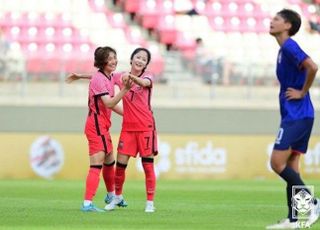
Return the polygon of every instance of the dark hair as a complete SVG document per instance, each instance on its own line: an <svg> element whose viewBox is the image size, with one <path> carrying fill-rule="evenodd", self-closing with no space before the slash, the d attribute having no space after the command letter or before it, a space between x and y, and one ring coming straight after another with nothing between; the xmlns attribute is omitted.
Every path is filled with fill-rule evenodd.
<svg viewBox="0 0 320 230"><path fill-rule="evenodd" d="M277 14L282 17L285 21L290 23L291 25L291 27L289 31L289 36L293 36L294 35L299 31L301 24L301 19L300 15L296 12L292 10L288 9L284 9L280 11Z"/></svg>
<svg viewBox="0 0 320 230"><path fill-rule="evenodd" d="M142 70L144 71L149 63L150 63L151 59L151 54L149 50L145 48L143 48L139 47L141 48L136 48L132 53L130 59L130 64L132 64L133 57L138 53L138 52L143 51L147 53L147 60L146 67Z"/></svg>
<svg viewBox="0 0 320 230"><path fill-rule="evenodd" d="M112 53L117 54L115 49L112 48L108 46L104 46L106 47L100 47L96 48L95 52L94 53L94 66L99 69L103 69L106 64L106 60L109 56L111 52Z"/></svg>

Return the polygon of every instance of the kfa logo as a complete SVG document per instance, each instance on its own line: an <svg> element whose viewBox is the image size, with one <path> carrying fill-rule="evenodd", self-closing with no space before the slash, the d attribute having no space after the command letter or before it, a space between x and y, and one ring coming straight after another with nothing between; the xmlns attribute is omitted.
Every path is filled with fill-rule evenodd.
<svg viewBox="0 0 320 230"><path fill-rule="evenodd" d="M311 186L293 186L292 189L292 209L296 210L301 218L302 217L309 217L311 209L312 209L314 199L312 195L313 187ZM293 216L294 218L298 218L298 216L295 216L295 212L293 212ZM311 190L312 188L312 192Z"/></svg>
<svg viewBox="0 0 320 230"><path fill-rule="evenodd" d="M317 205L314 204L315 200L313 196L314 192L314 187L312 186L292 186L292 218L298 220L296 225L300 228L308 228L312 225L315 220L311 220L315 217L314 216L313 212L317 211L318 213L318 210L314 210L312 209L317 209Z"/></svg>
<svg viewBox="0 0 320 230"><path fill-rule="evenodd" d="M63 150L61 146L57 141L53 139L48 136L41 136L33 142L30 151L30 163L32 168L36 174L42 177L49 179L55 174L60 171L63 165L64 161L64 155Z"/></svg>

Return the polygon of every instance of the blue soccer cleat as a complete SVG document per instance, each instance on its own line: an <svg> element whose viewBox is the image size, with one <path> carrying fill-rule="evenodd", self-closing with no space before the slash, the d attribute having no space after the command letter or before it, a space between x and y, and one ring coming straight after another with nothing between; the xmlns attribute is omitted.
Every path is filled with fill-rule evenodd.
<svg viewBox="0 0 320 230"><path fill-rule="evenodd" d="M114 194L110 194L108 193L105 197L104 201L106 204L110 204L113 199L114 199L115 195Z"/></svg>
<svg viewBox="0 0 320 230"><path fill-rule="evenodd" d="M102 209L98 208L91 203L90 205L84 206L84 204L81 208L81 211L86 212L106 212Z"/></svg>

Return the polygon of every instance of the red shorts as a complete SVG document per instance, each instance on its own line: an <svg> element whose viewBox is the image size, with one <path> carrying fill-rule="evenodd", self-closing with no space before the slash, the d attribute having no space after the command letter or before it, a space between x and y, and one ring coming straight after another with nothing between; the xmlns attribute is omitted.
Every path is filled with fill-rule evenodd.
<svg viewBox="0 0 320 230"><path fill-rule="evenodd" d="M89 155L92 155L98 152L104 151L107 155L113 151L113 147L111 138L107 125L104 121L105 120L100 120L94 119L94 116L88 116L86 122L85 129L85 133L88 141L89 151Z"/></svg>
<svg viewBox="0 0 320 230"><path fill-rule="evenodd" d="M156 131L122 131L120 135L118 146L117 151L118 149L118 153L124 154L129 156L136 157L139 152L140 156L141 157L147 157L153 154L153 155L157 155L158 151L157 144L157 135Z"/></svg>
<svg viewBox="0 0 320 230"><path fill-rule="evenodd" d="M107 154L111 153L113 151L113 147L111 137L109 132L106 132L102 134L98 135L95 131L90 129L86 129L85 133L88 141L89 151L89 155L92 155L98 152L103 151Z"/></svg>

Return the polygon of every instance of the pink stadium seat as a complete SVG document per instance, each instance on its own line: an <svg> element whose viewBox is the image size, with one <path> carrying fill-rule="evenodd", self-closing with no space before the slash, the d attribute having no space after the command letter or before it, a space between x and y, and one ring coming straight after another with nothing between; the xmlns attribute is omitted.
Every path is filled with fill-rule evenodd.
<svg viewBox="0 0 320 230"><path fill-rule="evenodd" d="M159 39L161 43L166 44L174 44L177 38L177 29L175 26L175 18L170 15L164 15L162 16L161 16L158 22L158 27L157 25L158 31Z"/></svg>
<svg viewBox="0 0 320 230"><path fill-rule="evenodd" d="M151 72L155 75L159 75L163 72L164 68L164 62L163 58L159 55L156 55L152 57L152 62L149 64L148 69Z"/></svg>
<svg viewBox="0 0 320 230"><path fill-rule="evenodd" d="M26 26L27 23L26 14L17 12L6 12L1 20L1 24L2 24L6 27L18 26L21 27Z"/></svg>
<svg viewBox="0 0 320 230"><path fill-rule="evenodd" d="M196 47L195 39L186 35L186 34L182 32L178 32L176 42L176 47L184 53L188 53L189 50L194 51Z"/></svg>
<svg viewBox="0 0 320 230"><path fill-rule="evenodd" d="M162 13L162 7L159 6L162 5L154 0L152 1L141 1L139 7L138 11L135 13L137 13L137 17L136 18L144 28L149 29L153 29L157 26L159 18L159 17Z"/></svg>
<svg viewBox="0 0 320 230"><path fill-rule="evenodd" d="M162 14L173 14L175 13L174 6L174 1L172 0L170 1L159 0L155 1L157 2L157 10Z"/></svg>
<svg viewBox="0 0 320 230"><path fill-rule="evenodd" d="M153 13L151 13L143 14L141 21L142 19L142 26L147 29L152 29L156 28L159 20L160 15L158 14L160 13L155 12Z"/></svg>
<svg viewBox="0 0 320 230"><path fill-rule="evenodd" d="M225 31L226 29L225 24L226 26L226 19L220 16L213 16L209 17L209 24L214 31Z"/></svg>
<svg viewBox="0 0 320 230"><path fill-rule="evenodd" d="M109 22L113 28L126 28L127 26L122 13L116 13L110 12L106 14L106 18L107 17Z"/></svg>
<svg viewBox="0 0 320 230"><path fill-rule="evenodd" d="M139 11L140 5L140 4L144 2L143 0L133 0L135 1L129 0L125 0L124 3L124 7L125 11L131 13L135 13Z"/></svg>
<svg viewBox="0 0 320 230"><path fill-rule="evenodd" d="M145 39L144 39L140 33L137 33L137 31L135 31L129 28L127 28L126 31L126 37L129 43L134 44L138 44L142 46L145 46L147 43Z"/></svg>
<svg viewBox="0 0 320 230"><path fill-rule="evenodd" d="M90 8L96 12L107 12L108 8L107 10L105 3L104 5L104 2L100 2L103 3L103 4L98 5L96 1L94 0L89 0L88 2L90 7L92 7Z"/></svg>
<svg viewBox="0 0 320 230"><path fill-rule="evenodd" d="M91 56L83 57L79 58L73 57L72 56L66 60L64 64L64 68L66 72L90 72L94 70L93 62Z"/></svg>
<svg viewBox="0 0 320 230"><path fill-rule="evenodd" d="M159 39L161 43L166 44L174 44L176 40L177 36L177 30L172 28L173 29L165 29L159 30Z"/></svg>

